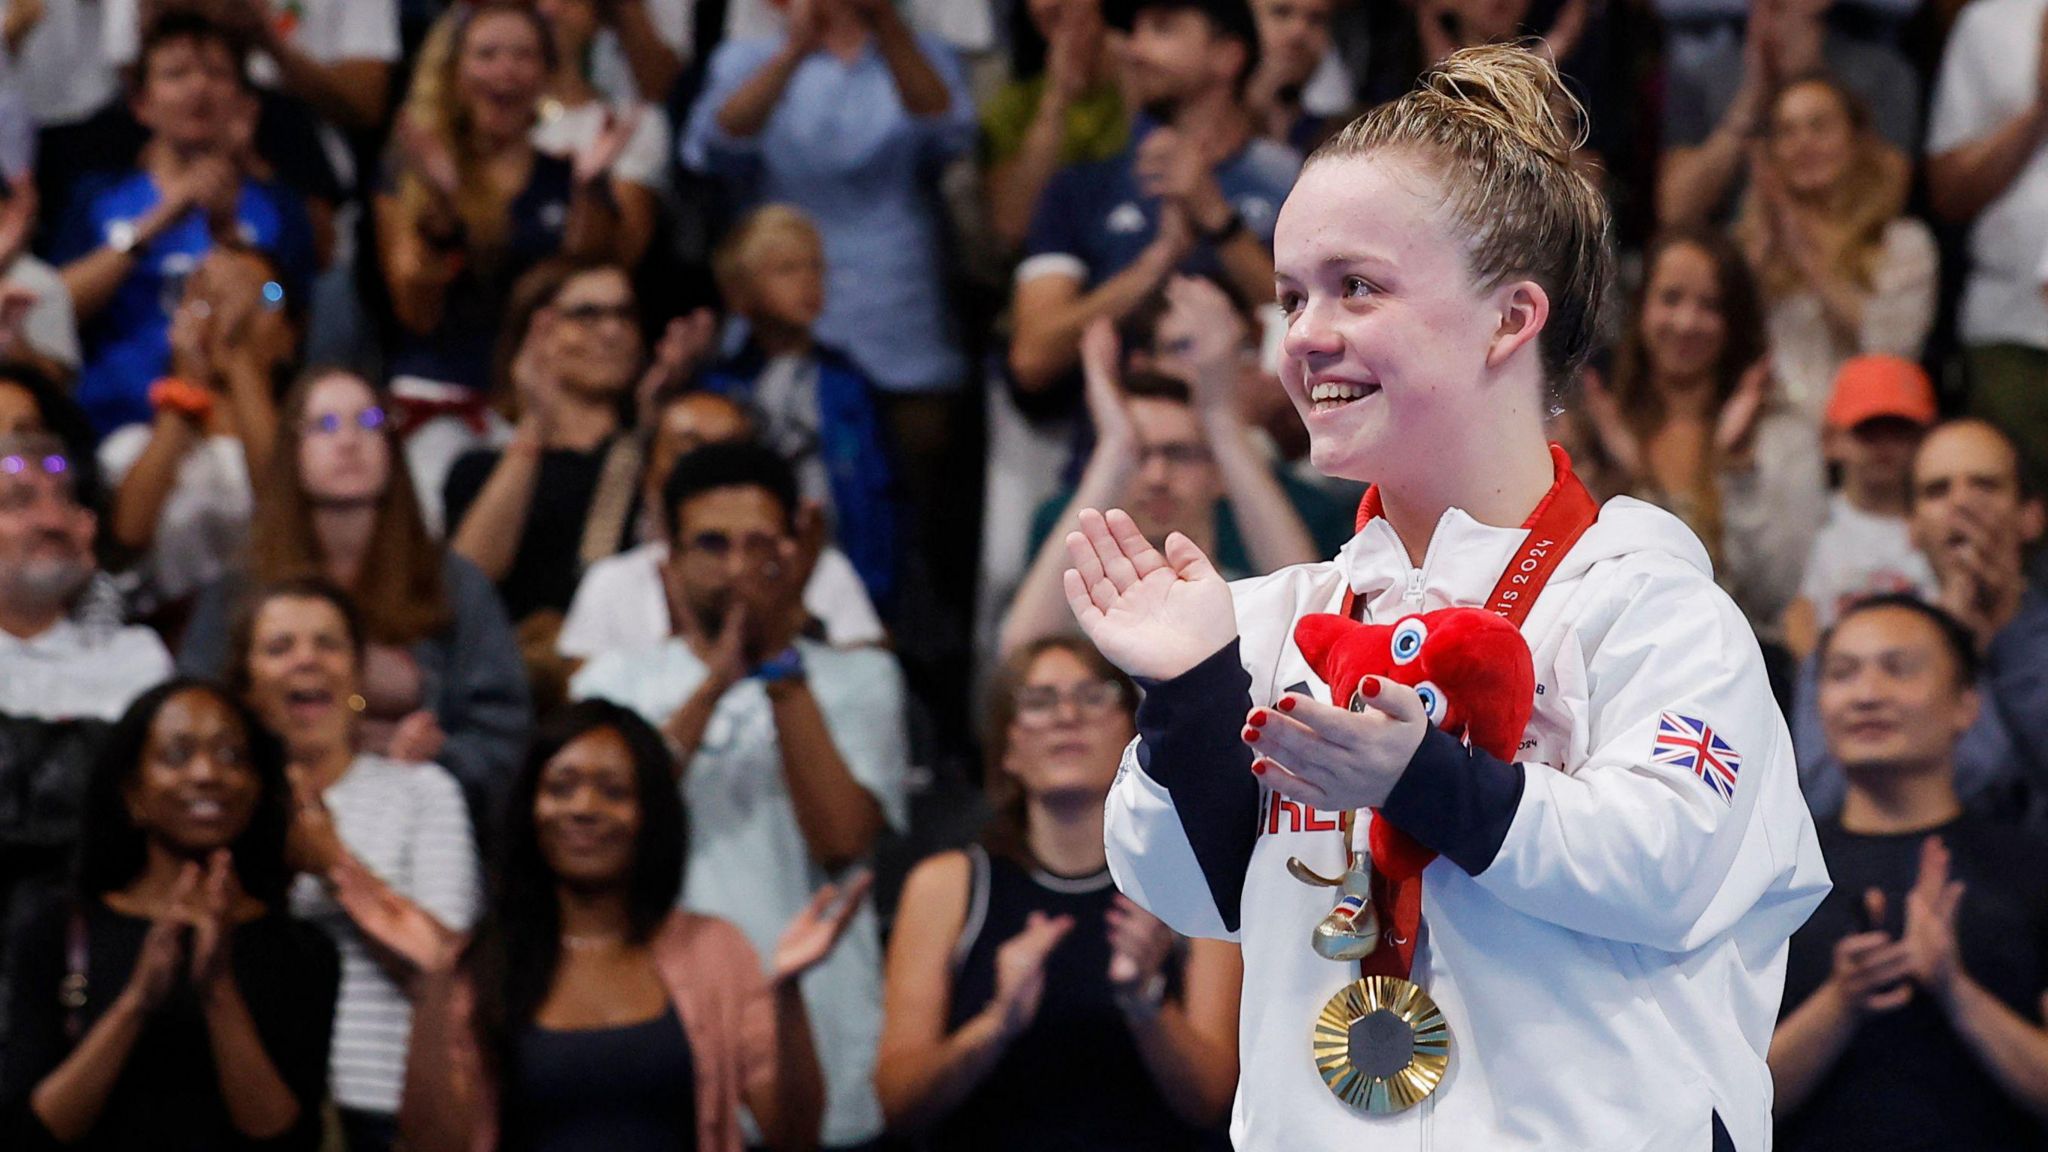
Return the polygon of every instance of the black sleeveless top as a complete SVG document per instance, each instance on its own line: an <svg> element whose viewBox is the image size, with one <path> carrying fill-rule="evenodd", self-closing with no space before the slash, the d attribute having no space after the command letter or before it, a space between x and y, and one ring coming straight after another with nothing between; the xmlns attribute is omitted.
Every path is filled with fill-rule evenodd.
<svg viewBox="0 0 2048 1152"><path fill-rule="evenodd" d="M1057 877L976 848L967 850L973 865L967 921L955 951L948 1030L956 1029L987 1007L994 996L996 951L1023 928L1030 912L1073 917L1074 926L1047 958L1045 992L1033 1023L1013 1041L995 1066L931 1136L930 1152L1143 1152L1226 1146L1177 1118L1158 1089L1113 998L1107 974L1111 953L1105 920L1116 890L1107 870L1078 880ZM1168 962L1168 989L1177 990L1183 961L1178 955Z"/></svg>
<svg viewBox="0 0 2048 1152"><path fill-rule="evenodd" d="M579 1152L601 1148L607 1152L694 1152L697 1146L694 1065L688 1039L674 1010L666 1010L650 1021L613 1028L558 1030L532 1026L519 1036L512 1090L506 1095L507 1117L502 1144L520 1152Z"/></svg>

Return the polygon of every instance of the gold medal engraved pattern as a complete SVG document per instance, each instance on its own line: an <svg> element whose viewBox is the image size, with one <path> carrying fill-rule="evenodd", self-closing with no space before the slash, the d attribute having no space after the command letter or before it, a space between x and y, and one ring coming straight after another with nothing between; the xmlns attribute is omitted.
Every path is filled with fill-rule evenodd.
<svg viewBox="0 0 2048 1152"><path fill-rule="evenodd" d="M1371 976L1350 982L1326 1003L1313 1029L1312 1046L1317 1070L1332 1093L1354 1109L1379 1115L1403 1111L1433 1093L1447 1072L1451 1042L1450 1029L1440 1009L1422 988L1407 980L1389 976Z"/></svg>

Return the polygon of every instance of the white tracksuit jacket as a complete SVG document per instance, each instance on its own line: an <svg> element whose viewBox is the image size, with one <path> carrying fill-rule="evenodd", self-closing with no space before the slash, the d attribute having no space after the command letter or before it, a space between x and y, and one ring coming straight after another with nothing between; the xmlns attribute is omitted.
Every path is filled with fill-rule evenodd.
<svg viewBox="0 0 2048 1152"><path fill-rule="evenodd" d="M1240 1083L1231 1130L1236 1148L1261 1152L1551 1149L1626 1152L1762 1152L1770 1146L1771 1082L1764 1058L1779 1009L1788 941L1830 887L1753 631L1712 579L1706 551L1677 518L1638 500L1615 498L1564 558L1522 628L1534 654L1539 696L1516 764L1507 764L1432 731L1382 810L1440 855L1424 873L1424 936L1412 975L1440 1004L1454 1035L1449 1073L1434 1095L1402 1114L1355 1113L1325 1089L1310 1058L1310 1029L1324 1001L1355 976L1356 967L1318 958L1308 944L1334 893L1299 883L1284 870L1289 855L1330 876L1344 867L1334 814L1306 811L1261 788L1238 736L1247 709L1292 689L1329 697L1290 639L1304 614L1339 611L1348 584L1378 624L1445 606L1482 604L1525 535L1446 512L1419 571L1384 518L1371 522L1332 560L1233 584L1241 640L1193 671L1149 690L1106 810L1109 864L1120 889L1183 934L1240 941L1244 956ZM1651 762L1662 713L1704 721L1741 759L1732 801L1683 766Z"/></svg>

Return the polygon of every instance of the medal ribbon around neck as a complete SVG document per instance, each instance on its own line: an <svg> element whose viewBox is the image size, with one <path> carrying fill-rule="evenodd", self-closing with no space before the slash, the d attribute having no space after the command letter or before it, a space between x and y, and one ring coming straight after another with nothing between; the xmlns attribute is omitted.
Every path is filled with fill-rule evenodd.
<svg viewBox="0 0 2048 1152"><path fill-rule="evenodd" d="M1525 522L1526 536L1487 599L1485 607L1520 628L1539 594L1568 551L1597 519L1598 503L1573 472L1569 456L1561 446L1550 445L1556 478L1552 487ZM1371 900L1388 947L1378 947L1359 961L1360 977L1389 976L1405 980L1411 972L1422 923L1422 872L1438 855L1376 814L1367 836L1371 859ZM1383 514L1379 488L1373 485L1361 501L1355 528L1360 529ZM1355 593L1347 589L1342 612L1348 617L1361 620L1364 606ZM1347 860L1352 850L1351 821L1341 824Z"/></svg>

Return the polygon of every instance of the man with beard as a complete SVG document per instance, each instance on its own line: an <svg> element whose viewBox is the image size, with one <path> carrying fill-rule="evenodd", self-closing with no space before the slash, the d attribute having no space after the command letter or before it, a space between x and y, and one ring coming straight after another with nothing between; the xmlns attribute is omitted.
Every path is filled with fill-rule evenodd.
<svg viewBox="0 0 2048 1152"><path fill-rule="evenodd" d="M902 675L893 656L878 647L837 649L803 637L802 591L824 540L816 509L799 509L791 468L769 448L737 443L702 447L676 461L662 492L673 541L663 570L674 634L649 647L606 650L587 663L570 684L575 698L603 698L633 709L659 728L675 753L689 826L684 904L735 922L764 954L823 884L865 860L886 823L900 832L906 825L908 752ZM804 992L827 1081L826 1146L859 1146L882 1134L882 1117L871 1083L881 1019L881 940L872 909L861 909L835 953L804 980Z"/></svg>
<svg viewBox="0 0 2048 1152"><path fill-rule="evenodd" d="M96 572L93 544L98 519L73 490L73 455L54 435L32 433L0 437L0 715L51 721L87 717L110 721L120 715L134 698L170 674L171 661L161 641L145 627L125 627L101 613L76 611Z"/></svg>
<svg viewBox="0 0 2048 1152"><path fill-rule="evenodd" d="M43 430L0 434L0 927L13 939L13 911L34 904L17 896L60 875L75 843L87 771L111 722L142 692L171 674L171 658L160 640L146 628L121 626L117 598L105 605L84 606L95 571L93 544L97 521L74 487L82 471L71 463L83 454ZM0 971L0 993L4 993L6 973ZM0 1017L0 1041L8 1024Z"/></svg>
<svg viewBox="0 0 2048 1152"><path fill-rule="evenodd" d="M1024 393L1045 393L1069 378L1078 358L1081 335L1093 320L1123 318L1180 269L1203 273L1224 283L1242 304L1269 299L1272 291L1271 233L1279 209L1301 165L1298 152L1261 137L1244 101L1247 82L1259 66L1258 30L1245 0L1120 0L1105 7L1110 24L1127 31L1121 46L1125 97L1139 112L1130 147L1110 160L1069 166L1057 172L1039 199L1016 278L1009 364L1016 387Z"/></svg>

